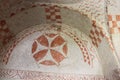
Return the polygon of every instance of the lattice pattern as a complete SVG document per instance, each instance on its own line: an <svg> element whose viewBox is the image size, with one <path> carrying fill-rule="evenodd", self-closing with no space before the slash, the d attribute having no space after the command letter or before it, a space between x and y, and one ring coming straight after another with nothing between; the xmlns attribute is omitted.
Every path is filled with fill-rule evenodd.
<svg viewBox="0 0 120 80"><path fill-rule="evenodd" d="M53 6L51 5L52 6L47 5L46 7L45 5L46 18L46 19L48 23L53 22L58 23L62 23L61 18L60 12L60 8L58 6L54 5Z"/></svg>
<svg viewBox="0 0 120 80"><path fill-rule="evenodd" d="M93 46L94 44L97 48L98 46L101 42L101 41L104 36L104 35L101 28L97 27L96 25L96 21L93 21L92 26L93 26L91 30L90 31L90 35L89 36L92 40Z"/></svg>
<svg viewBox="0 0 120 80"><path fill-rule="evenodd" d="M0 41L3 45L7 43L9 40L10 39L12 38L12 34L11 34L9 29L8 28L6 24L6 21L5 20L1 20L0 23Z"/></svg>
<svg viewBox="0 0 120 80"><path fill-rule="evenodd" d="M112 34L116 33L120 33L120 15L108 15L109 24L110 30L111 35Z"/></svg>

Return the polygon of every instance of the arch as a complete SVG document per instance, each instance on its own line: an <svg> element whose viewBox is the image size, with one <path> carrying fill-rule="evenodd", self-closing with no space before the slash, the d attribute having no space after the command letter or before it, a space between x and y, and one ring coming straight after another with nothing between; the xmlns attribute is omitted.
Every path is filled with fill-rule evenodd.
<svg viewBox="0 0 120 80"><path fill-rule="evenodd" d="M105 52L100 52L102 51L102 49L105 51L107 51L105 50L102 48L100 48L99 50L99 45L96 43L100 42L98 43L102 44L106 43L104 42L109 43L109 45L105 44L107 48L109 46L112 48L107 50L110 50L109 51L105 53L112 53L111 54L115 52L112 45L111 40L107 34L107 32L103 31L105 30L100 27L102 26L99 26L99 22L97 21L96 23L96 20L92 19L92 21L87 15L87 19L90 19L91 21L92 27L92 29L90 31L90 35L87 35L91 37L93 43L96 47L97 51L98 49L99 54L101 57L101 61L104 65L105 62L102 62L105 60L105 56L107 55L102 54ZM14 17L16 16L14 15L20 15L16 13L12 13L10 14L12 19ZM51 7L51 4L40 4L40 6L44 7L50 5ZM14 43L16 43L12 46L11 51L12 49L12 48L16 46L19 41L15 41ZM33 8L38 7L39 4L35 5L34 5L29 8L35 7ZM25 9L23 8L19 9L17 9L23 12L25 11ZM58 5L56 6L62 8L66 9L66 8L62 6L58 6ZM116 67L116 64L114 63L113 67L112 65L111 65L113 68ZM114 55L115 54L108 56L114 58ZM67 7L68 10L74 10L72 9L71 9ZM106 66L103 65L105 69L107 69ZM98 37L97 40L96 40L96 36L97 34L97 38L98 36L99 38ZM83 32L87 34L88 33L88 30L87 33L84 31ZM108 62L112 61L108 59ZM116 62L115 59L113 59L114 62ZM6 56L11 56L9 54ZM103 55L104 57L102 61L102 59ZM93 42L96 41L97 41L99 42ZM18 10L14 11L16 12ZM75 12L77 11L72 11ZM106 40L101 40L104 39ZM108 72L107 75L109 72L108 70ZM87 28L89 28L88 26ZM23 36L22 38L24 38ZM20 40L22 40L21 38ZM27 8L26 10L27 11ZM18 12L19 14L19 11ZM99 36L100 35L100 37Z"/></svg>

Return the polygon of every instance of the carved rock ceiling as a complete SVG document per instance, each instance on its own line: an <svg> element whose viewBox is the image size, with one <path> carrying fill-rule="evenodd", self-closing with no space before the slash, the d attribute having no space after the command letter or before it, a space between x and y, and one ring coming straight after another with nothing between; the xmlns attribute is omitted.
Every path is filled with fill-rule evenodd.
<svg viewBox="0 0 120 80"><path fill-rule="evenodd" d="M36 2L34 1L39 2L52 3L63 3L61 4L68 3L77 3L82 1L84 0L34 0L36 1L32 0L28 0L26 1Z"/></svg>

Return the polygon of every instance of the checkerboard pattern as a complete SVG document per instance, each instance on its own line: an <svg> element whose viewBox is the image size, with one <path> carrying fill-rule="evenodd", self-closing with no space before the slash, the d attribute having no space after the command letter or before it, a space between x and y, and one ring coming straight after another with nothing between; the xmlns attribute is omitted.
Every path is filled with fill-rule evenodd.
<svg viewBox="0 0 120 80"><path fill-rule="evenodd" d="M108 21L110 22L108 22L110 30L111 35L112 34L116 33L120 33L120 15L108 15Z"/></svg>
<svg viewBox="0 0 120 80"><path fill-rule="evenodd" d="M0 42L2 45L6 44L9 40L10 39L12 38L12 34L11 34L9 29L8 28L6 24L6 21L5 20L1 20L0 23Z"/></svg>
<svg viewBox="0 0 120 80"><path fill-rule="evenodd" d="M97 22L93 20L92 23L92 30L91 28L89 36L92 40L93 46L94 44L97 48L101 42L103 37L104 37L104 33L102 32L102 28L97 27L96 23Z"/></svg>
<svg viewBox="0 0 120 80"><path fill-rule="evenodd" d="M55 5L46 5L45 8L46 15L46 19L48 23L54 22L55 23L62 23L61 18L60 11L60 7L59 7Z"/></svg>

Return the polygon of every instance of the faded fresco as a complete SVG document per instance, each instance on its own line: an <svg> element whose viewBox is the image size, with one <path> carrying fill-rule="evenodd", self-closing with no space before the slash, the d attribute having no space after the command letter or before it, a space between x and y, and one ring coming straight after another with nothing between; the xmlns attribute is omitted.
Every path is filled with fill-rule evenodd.
<svg viewBox="0 0 120 80"><path fill-rule="evenodd" d="M120 50L119 46L120 36L120 5L120 0L0 0L0 80L120 80L120 53L119 55Z"/></svg>

